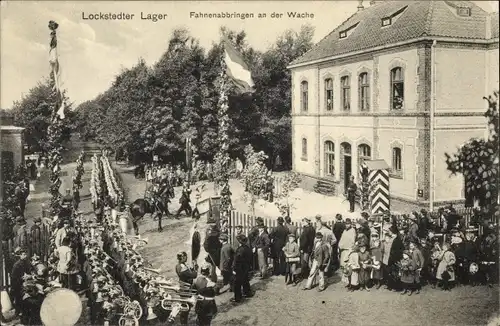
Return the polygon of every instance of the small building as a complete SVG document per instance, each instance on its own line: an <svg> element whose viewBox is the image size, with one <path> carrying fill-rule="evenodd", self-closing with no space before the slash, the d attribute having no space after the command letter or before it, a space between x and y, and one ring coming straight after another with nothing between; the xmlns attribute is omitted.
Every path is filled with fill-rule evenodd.
<svg viewBox="0 0 500 326"><path fill-rule="evenodd" d="M1 150L0 154L1 156L2 172L6 166L11 166L14 168L24 163L24 128L14 126L13 115L5 111L0 111L0 140Z"/></svg>
<svg viewBox="0 0 500 326"><path fill-rule="evenodd" d="M470 1L371 1L369 6L360 1L358 11L330 33L310 50L289 64L292 75L292 170L302 174L308 184L329 181L342 194L351 175L358 179L359 167L363 160L384 159L390 167L390 198L425 207L463 201L465 197L463 176L450 176L445 160L445 153L453 153L470 138L483 138L487 129L484 114L487 104L483 98L499 88L499 30L498 13L488 13Z"/></svg>

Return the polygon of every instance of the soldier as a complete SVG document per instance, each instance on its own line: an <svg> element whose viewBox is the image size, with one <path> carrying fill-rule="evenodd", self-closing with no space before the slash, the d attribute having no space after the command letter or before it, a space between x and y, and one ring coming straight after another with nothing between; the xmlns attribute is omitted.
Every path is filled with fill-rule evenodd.
<svg viewBox="0 0 500 326"><path fill-rule="evenodd" d="M185 181L181 197L180 196L179 202L181 205L178 211L177 210L176 218L179 218L179 216L182 211L185 211L188 216L191 216L192 212L192 209L190 205L191 199L190 200L191 190L188 183L186 182Z"/></svg>
<svg viewBox="0 0 500 326"><path fill-rule="evenodd" d="M349 202L350 206L350 212L354 212L355 208L355 201L356 197L357 187L356 183L354 181L354 176L351 176L350 178L350 182L347 189L347 198Z"/></svg>
<svg viewBox="0 0 500 326"><path fill-rule="evenodd" d="M223 278L223 284L224 286L229 284L229 290L232 291L232 272L231 268L234 257L234 250L228 242L229 238L227 234L220 234L219 238L222 244L222 247L220 251L220 268Z"/></svg>
<svg viewBox="0 0 500 326"><path fill-rule="evenodd" d="M211 321L217 312L217 306L215 301L215 297L216 293L215 288L216 284L210 280L210 272L211 266L208 264L204 264L200 269L201 276L200 274L194 282L194 286L198 292L198 296L202 297L202 300L198 300L195 307L195 311L197 314L198 324L196 325L203 326L207 326L211 325Z"/></svg>
<svg viewBox="0 0 500 326"><path fill-rule="evenodd" d="M41 256L43 254L42 250L43 242L41 230L41 218L39 217L35 217L33 221L34 223L30 229L31 239L30 253L32 256L35 255Z"/></svg>
<svg viewBox="0 0 500 326"><path fill-rule="evenodd" d="M15 241L16 247L19 247L23 249L23 250L27 250L29 246L29 238L26 220L23 217L19 216L16 220L18 226L16 229L15 237Z"/></svg>
<svg viewBox="0 0 500 326"><path fill-rule="evenodd" d="M13 304L15 309L17 313L21 312L22 299L23 291L23 284L25 275L30 275L33 268L28 258L27 252L23 249L18 249L17 252L19 256L19 260L14 263L11 276L11 296L13 299Z"/></svg>

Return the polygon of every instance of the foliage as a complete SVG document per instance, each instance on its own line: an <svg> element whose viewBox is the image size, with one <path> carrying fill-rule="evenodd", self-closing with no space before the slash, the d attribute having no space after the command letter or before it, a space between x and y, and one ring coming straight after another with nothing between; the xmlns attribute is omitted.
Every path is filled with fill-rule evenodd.
<svg viewBox="0 0 500 326"><path fill-rule="evenodd" d="M361 171L361 184L356 195L361 208L364 211L371 211L371 203L374 190L375 191L377 184L376 182L369 182L369 171L367 167L363 167Z"/></svg>
<svg viewBox="0 0 500 326"><path fill-rule="evenodd" d="M497 90L494 95L484 99L488 101L488 108L484 115L486 117L488 125L488 135L487 139L472 139L466 143L455 153L451 155L446 154L446 161L448 170L454 175L459 173L463 175L465 180L466 191L479 201L480 206L488 213L498 215L498 193L499 171L499 123L498 100L499 94Z"/></svg>
<svg viewBox="0 0 500 326"><path fill-rule="evenodd" d="M280 212L284 216L291 216L291 210L295 209L294 202L301 198L292 196L292 192L299 187L301 182L301 178L300 174L293 172L287 172L284 177L280 179L280 192L276 194L275 199L275 204Z"/></svg>
<svg viewBox="0 0 500 326"><path fill-rule="evenodd" d="M24 136L28 152L46 152L49 145L49 130L48 128L51 123L56 93L54 90L54 84L52 76L50 76L28 91L28 92L21 100L14 103L12 110L15 125L25 128ZM69 141L72 128L73 115L71 111L71 103L66 106L67 119L64 124L60 126L61 130L60 141ZM63 92L64 99L68 104L67 98Z"/></svg>
<svg viewBox="0 0 500 326"><path fill-rule="evenodd" d="M242 199L246 202L254 215L255 215L255 205L258 198L262 195L266 185L268 183L270 176L270 170L267 169L265 163L268 157L263 151L256 152L252 145L247 145L244 150L245 165L241 174L241 181L246 189Z"/></svg>
<svg viewBox="0 0 500 326"><path fill-rule="evenodd" d="M218 152L219 142L220 77L223 48L220 42L214 43L206 52L186 29L177 29L172 33L166 51L151 68L141 58L136 65L119 73L110 88L92 100L81 104L77 108L74 126L83 139L96 141L112 149L120 148L129 155L129 159L145 162L151 161L153 153L167 159L163 161L174 163L183 161L185 137L191 137L193 145L197 147L200 160L213 162L216 170L215 156ZM305 25L298 34L287 30L266 52L255 51L246 40L245 31L237 32L224 28L220 29L242 54L252 71L256 92L253 96L235 94L232 84L227 86L227 116L230 122L227 126L228 155L233 159L242 156L246 145L251 144L258 150L265 151L272 162L278 154L287 163L291 157L291 76L285 65L312 47L313 28Z"/></svg>

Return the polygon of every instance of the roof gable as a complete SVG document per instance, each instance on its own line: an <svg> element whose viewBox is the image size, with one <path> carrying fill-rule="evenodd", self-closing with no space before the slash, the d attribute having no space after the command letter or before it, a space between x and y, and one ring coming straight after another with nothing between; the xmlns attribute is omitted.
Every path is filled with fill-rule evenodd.
<svg viewBox="0 0 500 326"><path fill-rule="evenodd" d="M410 40L425 36L434 36L470 39L486 39L487 13L479 7L468 1L387 1L367 8L357 12L339 26L319 42L309 51L292 62L291 65L305 63L325 58L349 53ZM389 26L382 27L382 19L393 16L399 11L407 7ZM471 8L471 17L462 17L457 14L457 8ZM341 39L339 34L358 24L347 37ZM491 18L492 34L498 36L498 28L494 29L495 20ZM496 17L496 27L498 27L498 17Z"/></svg>

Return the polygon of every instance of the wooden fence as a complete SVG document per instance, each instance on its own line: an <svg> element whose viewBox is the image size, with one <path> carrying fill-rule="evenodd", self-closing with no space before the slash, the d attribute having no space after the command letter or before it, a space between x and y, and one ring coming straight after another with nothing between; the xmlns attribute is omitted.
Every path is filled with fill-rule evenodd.
<svg viewBox="0 0 500 326"><path fill-rule="evenodd" d="M0 290L9 290L11 285L11 278L12 268L17 259L17 257L13 254L16 247L15 239L11 239L6 241L2 241L2 249L0 252ZM40 227L40 241L35 243L29 228L28 231L27 245L23 247L27 251L30 258L35 253L40 256L40 260L45 263L47 262L49 255L51 233L50 226L43 224Z"/></svg>
<svg viewBox="0 0 500 326"><path fill-rule="evenodd" d="M241 226L244 235L248 236L252 228L256 225L255 221L256 217L236 211L232 211L229 221L229 230L230 242L233 243L236 241L236 234L235 230L236 226ZM473 214L473 208L462 208L456 210L458 215L462 216L466 227L469 227L470 221ZM277 218L262 218L265 226L272 228L277 226ZM431 212L430 215L431 219L436 220L439 226L441 226L441 221L438 215L438 212ZM301 222L292 222L293 225L297 226L297 234L301 234L303 227ZM328 227L333 228L335 221L331 220L332 221L323 221ZM382 224L382 215L374 215L375 221ZM483 231L483 227L481 225L478 230L478 235L481 235ZM312 225L316 228L317 223L312 220ZM402 215L395 215L398 219L402 218ZM379 228L383 228L381 224Z"/></svg>

